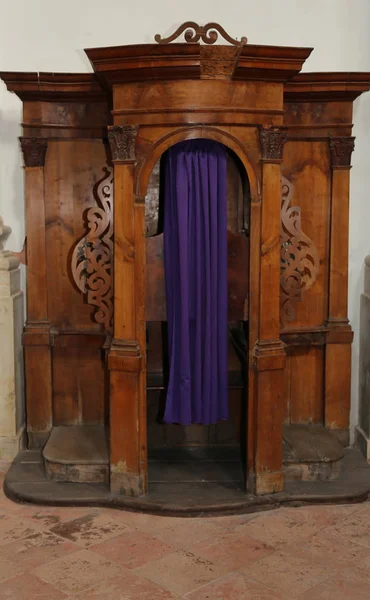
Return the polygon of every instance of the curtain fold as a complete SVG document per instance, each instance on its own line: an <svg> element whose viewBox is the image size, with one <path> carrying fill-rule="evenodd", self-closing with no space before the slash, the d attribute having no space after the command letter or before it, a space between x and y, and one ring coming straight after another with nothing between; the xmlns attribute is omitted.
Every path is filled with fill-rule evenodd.
<svg viewBox="0 0 370 600"><path fill-rule="evenodd" d="M228 417L228 367L227 363L228 343L227 314L227 206L226 183L226 148L214 141L197 139L180 143L170 148L164 158L165 179L164 202L164 254L168 332L169 360L169 376L164 421L186 425L194 423L211 424Z"/></svg>

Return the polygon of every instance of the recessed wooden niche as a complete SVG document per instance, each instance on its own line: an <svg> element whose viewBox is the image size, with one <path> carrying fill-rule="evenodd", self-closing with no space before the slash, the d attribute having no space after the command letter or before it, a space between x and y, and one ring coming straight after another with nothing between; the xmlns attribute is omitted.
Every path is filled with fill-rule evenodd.
<svg viewBox="0 0 370 600"><path fill-rule="evenodd" d="M193 512L246 510L261 504L334 497L339 493L355 496L364 481L355 486L346 479L350 394L352 332L347 315L349 170L355 138L351 137L353 100L370 88L370 73L300 73L312 48L261 46L232 38L215 22L202 27L188 21L166 40L157 34L156 43L85 50L94 70L93 74L38 73L0 73L8 88L23 101L23 134L21 141L26 181L27 268L27 318L23 338L25 356L28 448L38 449L46 470L44 484L33 491L21 485L25 467L20 457L11 468L21 470L16 488L10 475L4 483L8 493L27 500L117 505L155 511ZM227 177L229 368L229 420L211 425L166 425L158 418L165 403L168 363L166 311L163 254L163 156L175 143L198 138L212 139L227 148ZM60 491L54 498L48 490L57 480ZM214 44L220 34L226 43Z"/></svg>

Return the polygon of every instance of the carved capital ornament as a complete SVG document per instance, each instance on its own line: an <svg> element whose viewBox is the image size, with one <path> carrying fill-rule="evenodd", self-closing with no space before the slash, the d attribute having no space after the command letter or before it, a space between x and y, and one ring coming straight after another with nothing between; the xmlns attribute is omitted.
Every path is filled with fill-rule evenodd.
<svg viewBox="0 0 370 600"><path fill-rule="evenodd" d="M261 158L263 162L267 162L278 163L282 162L284 145L287 139L287 131L283 129L273 127L275 128L260 128L259 132L261 152Z"/></svg>
<svg viewBox="0 0 370 600"><path fill-rule="evenodd" d="M24 137L20 137L20 142L21 148L23 155L24 163L25 167L43 167L45 163L45 160L48 142L47 139L40 138Z"/></svg>
<svg viewBox="0 0 370 600"><path fill-rule="evenodd" d="M132 162L136 160L136 155L135 150L136 148L137 126L124 125L122 126L113 126L108 128L108 138L112 155L112 160L116 162Z"/></svg>
<svg viewBox="0 0 370 600"><path fill-rule="evenodd" d="M329 143L330 150L331 156L331 165L333 169L347 169L351 168L351 156L354 149L355 141L355 137L334 137L330 138Z"/></svg>

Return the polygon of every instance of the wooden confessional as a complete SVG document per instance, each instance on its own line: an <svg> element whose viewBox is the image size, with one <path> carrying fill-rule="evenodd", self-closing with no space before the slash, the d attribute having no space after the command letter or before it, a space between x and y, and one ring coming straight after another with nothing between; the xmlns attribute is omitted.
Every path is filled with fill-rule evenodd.
<svg viewBox="0 0 370 600"><path fill-rule="evenodd" d="M146 496L165 506L177 484L184 499L203 488L201 505L209 490L215 505L229 502L222 490L233 488L239 500L281 492L290 481L326 483L338 477L344 448L348 443L352 330L347 319L349 169L355 139L351 137L353 100L370 87L369 73L300 73L312 49L250 45L245 38L234 40L216 23L202 27L187 22L166 40L156 35L156 43L85 50L93 68L94 74L0 73L8 88L23 100L23 135L21 142L25 168L27 247L27 320L24 332L28 448L41 450L47 481L75 483L75 497L79 498L78 483L102 483L109 498ZM165 398L168 364L166 350L166 315L161 218L161 156L172 146L186 139L209 138L227 147L229 343L229 421L210 426L163 425L158 417ZM214 45L219 32L228 44ZM221 479L220 472L238 474ZM175 41L185 30L185 42Z"/></svg>

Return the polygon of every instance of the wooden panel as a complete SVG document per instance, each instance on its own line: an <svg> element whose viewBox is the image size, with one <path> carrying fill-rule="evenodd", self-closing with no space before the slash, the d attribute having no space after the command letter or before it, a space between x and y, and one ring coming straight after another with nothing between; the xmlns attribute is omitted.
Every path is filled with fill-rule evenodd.
<svg viewBox="0 0 370 600"><path fill-rule="evenodd" d="M326 361L327 363L325 381L325 425L330 428L335 429L347 429L349 426L351 375L351 344L328 344L326 347Z"/></svg>
<svg viewBox="0 0 370 600"><path fill-rule="evenodd" d="M53 405L54 425L65 425L81 423L100 423L104 422L106 402L106 373L100 349L87 347L83 348L69 347L54 347L52 355L53 375Z"/></svg>
<svg viewBox="0 0 370 600"><path fill-rule="evenodd" d="M263 166L263 192L262 205L260 277L261 281L260 298L260 311L259 340L275 340L279 338L280 330L279 317L280 313L279 300L280 278L280 175L280 164L266 163Z"/></svg>
<svg viewBox="0 0 370 600"><path fill-rule="evenodd" d="M47 269L47 277L49 293L48 302L49 319L52 326L56 326L60 329L100 329L92 318L94 309L85 303L84 297L74 284L70 270L70 259L75 243L85 232L84 211L90 207L96 205L93 192L95 183L104 176L103 169L106 163L106 151L102 141L79 140L75 141L49 142L47 162L45 169L46 221Z"/></svg>
<svg viewBox="0 0 370 600"><path fill-rule="evenodd" d="M138 374L111 370L110 377L111 398L120 398L122 401L111 402L110 409L110 434L111 464L120 469L122 474L129 473L140 473L139 458L140 454L138 429L139 427L139 400L138 395L139 391L138 378Z"/></svg>
<svg viewBox="0 0 370 600"><path fill-rule="evenodd" d="M51 426L51 395L50 397L51 381L50 348L47 346L26 346L24 350L25 354L25 373L27 385L26 391L27 409L27 427L30 432L46 432L50 430ZM37 401L38 398L42 398L42 402Z"/></svg>
<svg viewBox="0 0 370 600"><path fill-rule="evenodd" d="M79 351L75 348L54 348L52 353L53 383L53 422L55 426L78 424L81 412L81 399L78 393L77 368L77 357Z"/></svg>
<svg viewBox="0 0 370 600"><path fill-rule="evenodd" d="M115 199L114 222L114 234L115 238L114 251L114 304L115 308L114 329L115 339L136 340L135 281L135 227L134 204L134 168L132 164L125 165L117 163L114 170L114 195ZM142 269L144 265L140 265Z"/></svg>
<svg viewBox="0 0 370 600"><path fill-rule="evenodd" d="M289 325L289 330L297 328L308 328L323 325L327 317L328 305L328 256L329 234L330 188L330 177L329 154L327 141L323 142L287 142L284 151L284 161L282 167L282 173L293 183L292 205L301 207L301 229L314 243L318 251L320 259L320 266L317 279L311 288L304 294L301 302L297 303L295 318Z"/></svg>
<svg viewBox="0 0 370 600"><path fill-rule="evenodd" d="M291 371L292 357L289 355L287 355L286 367L285 372L285 388L284 403L283 401L285 411L284 412L284 423L286 424L291 422Z"/></svg>
<svg viewBox="0 0 370 600"><path fill-rule="evenodd" d="M342 170L338 169L333 171L332 182L332 222L330 276L330 288L329 311L330 319L346 321L347 317L348 293L348 255L349 223L349 169Z"/></svg>
<svg viewBox="0 0 370 600"><path fill-rule="evenodd" d="M311 347L313 348L294 349L293 353L290 357L290 422L294 424L305 423L323 423L324 399L324 352L323 348Z"/></svg>

